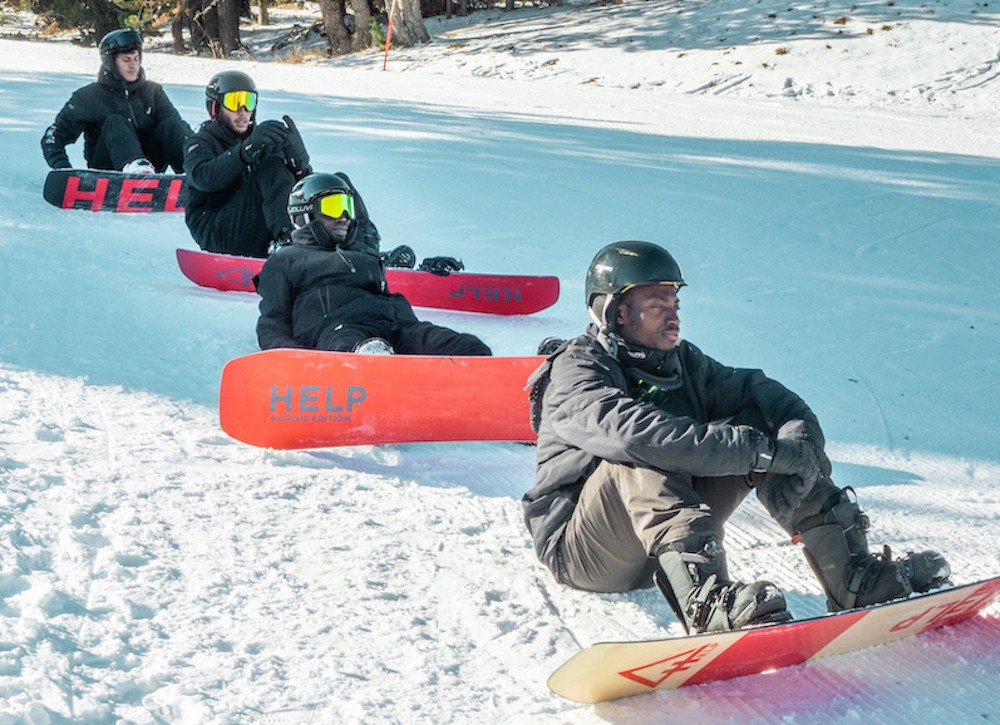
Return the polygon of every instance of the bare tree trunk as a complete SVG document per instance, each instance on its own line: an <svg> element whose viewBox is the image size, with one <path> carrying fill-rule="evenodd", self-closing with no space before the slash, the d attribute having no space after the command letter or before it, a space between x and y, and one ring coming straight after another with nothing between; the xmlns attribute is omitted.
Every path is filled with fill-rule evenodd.
<svg viewBox="0 0 1000 725"><path fill-rule="evenodd" d="M371 32L371 23L372 17L369 5L368 0L350 0L351 8L355 17L355 27L354 31L351 35L351 50L356 51L363 50L371 47L373 43Z"/></svg>
<svg viewBox="0 0 1000 725"><path fill-rule="evenodd" d="M185 46L183 34L185 23L189 21L187 4L186 0L177 0L173 19L171 23L171 30L174 54L182 54L185 50Z"/></svg>
<svg viewBox="0 0 1000 725"><path fill-rule="evenodd" d="M223 56L227 57L235 50L242 47L239 32L239 21L241 6L240 0L217 0L217 6L219 21L219 33L218 38Z"/></svg>
<svg viewBox="0 0 1000 725"><path fill-rule="evenodd" d="M351 39L344 22L344 9L343 0L318 0L329 47L331 54L335 56L349 53L351 49Z"/></svg>
<svg viewBox="0 0 1000 725"><path fill-rule="evenodd" d="M217 43L218 33L218 14L215 0L185 0L187 18L186 23L189 29L193 48L199 53L206 52L217 58L222 52Z"/></svg>
<svg viewBox="0 0 1000 725"><path fill-rule="evenodd" d="M408 46L426 42L430 40L430 36L423 21L420 6L420 0L399 0L393 25L393 38L400 45Z"/></svg>
<svg viewBox="0 0 1000 725"><path fill-rule="evenodd" d="M269 0L258 0L259 10L258 21L260 25L265 26L269 24L268 9Z"/></svg>

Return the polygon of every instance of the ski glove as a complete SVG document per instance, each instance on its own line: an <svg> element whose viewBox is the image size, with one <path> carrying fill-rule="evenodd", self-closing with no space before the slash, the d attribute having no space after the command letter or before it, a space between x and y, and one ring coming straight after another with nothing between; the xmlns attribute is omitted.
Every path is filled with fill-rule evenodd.
<svg viewBox="0 0 1000 725"><path fill-rule="evenodd" d="M815 481L809 482L798 476L787 476L779 478L771 478L767 493L769 508L778 522L786 526L790 524L794 513L801 503L813 488Z"/></svg>
<svg viewBox="0 0 1000 725"><path fill-rule="evenodd" d="M830 476L832 472L832 465L824 450L820 447L810 441L805 441L811 448L817 460L819 467L821 477L826 478Z"/></svg>
<svg viewBox="0 0 1000 725"><path fill-rule="evenodd" d="M807 441L783 438L777 438L769 471L774 473L800 477L809 484L810 489L820 475L820 464L815 452L815 447Z"/></svg>
<svg viewBox="0 0 1000 725"><path fill-rule="evenodd" d="M288 134L288 130L281 122L270 120L258 124L246 139L241 143L240 156L244 163L252 165L259 161L263 156L274 154L277 150L282 148Z"/></svg>
<svg viewBox="0 0 1000 725"><path fill-rule="evenodd" d="M454 272L460 271L464 269L464 264L459 260L454 257L426 257L421 263L418 269L422 271L427 271L440 276L446 276Z"/></svg>
<svg viewBox="0 0 1000 725"><path fill-rule="evenodd" d="M287 129L287 135L282 152L283 157L290 170L298 177L311 173L310 160L302 138L293 120L288 115L284 115L283 119Z"/></svg>
<svg viewBox="0 0 1000 725"><path fill-rule="evenodd" d="M768 487L768 495L770 506L779 522L787 523L802 500L810 493L821 474L821 464L816 454L816 448L809 441L784 438L777 438L775 442L775 448L769 471L774 474L782 474L784 478L771 478Z"/></svg>

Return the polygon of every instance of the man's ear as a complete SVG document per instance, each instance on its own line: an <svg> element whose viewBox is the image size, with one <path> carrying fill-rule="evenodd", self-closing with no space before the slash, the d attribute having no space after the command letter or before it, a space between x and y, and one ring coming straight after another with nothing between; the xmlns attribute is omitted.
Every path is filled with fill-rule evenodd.
<svg viewBox="0 0 1000 725"><path fill-rule="evenodd" d="M625 319L625 310L626 306L623 301L619 301L615 306L614 317L616 326L620 327L624 323Z"/></svg>

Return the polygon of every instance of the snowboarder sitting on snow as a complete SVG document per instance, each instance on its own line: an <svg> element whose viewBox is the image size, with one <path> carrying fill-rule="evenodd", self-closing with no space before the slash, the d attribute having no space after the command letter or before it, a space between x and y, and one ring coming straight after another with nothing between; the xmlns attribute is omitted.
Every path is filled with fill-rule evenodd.
<svg viewBox="0 0 1000 725"><path fill-rule="evenodd" d="M188 180L185 220L194 240L206 251L261 258L266 257L273 242L286 242L292 228L285 206L288 194L296 180L310 173L309 157L300 134L291 118L284 115L284 122L272 120L257 123L256 114L259 98L254 81L241 71L224 71L214 76L205 89L206 105L210 117L188 142L184 160Z"/></svg>
<svg viewBox="0 0 1000 725"><path fill-rule="evenodd" d="M169 164L178 174L183 172L184 142L191 132L159 84L147 80L142 65L142 35L133 29L111 30L99 43L101 66L97 81L75 91L42 136L41 145L46 162L53 169L72 168L65 147L84 135L84 156L88 167L147 174L165 170Z"/></svg>
<svg viewBox="0 0 1000 725"><path fill-rule="evenodd" d="M285 347L377 354L491 355L490 349L477 337L418 320L407 300L402 295L389 293L379 249L380 237L358 192L345 174L316 173L299 180L289 194L287 211L295 228L290 243L276 248L265 262L258 278L258 291L261 297L257 334L261 349Z"/></svg>
<svg viewBox="0 0 1000 725"><path fill-rule="evenodd" d="M678 290L686 284L679 265L667 251L649 242L627 241L607 245L593 259L585 283L586 303L594 322L584 334L560 345L532 376L532 422L538 433L536 485L523 499L524 513L538 556L564 585L595 592L621 592L649 586L654 578L688 633L725 630L790 619L782 592L766 580L744 583L730 579L723 543L723 525L753 488L770 515L805 549L805 555L825 591L830 612L872 605L943 585L951 572L942 555L929 550L893 560L890 552L870 554L866 534L868 520L850 494L833 483L819 421L801 398L759 370L723 366L680 337Z"/></svg>

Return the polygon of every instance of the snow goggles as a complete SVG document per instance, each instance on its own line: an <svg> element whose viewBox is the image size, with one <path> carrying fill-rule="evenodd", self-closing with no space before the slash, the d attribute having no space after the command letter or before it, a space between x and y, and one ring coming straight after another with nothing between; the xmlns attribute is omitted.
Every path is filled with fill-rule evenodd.
<svg viewBox="0 0 1000 725"><path fill-rule="evenodd" d="M108 33L100 42L100 47L103 52L115 55L121 52L136 50L142 50L143 44L143 39L140 33L133 29L123 29Z"/></svg>
<svg viewBox="0 0 1000 725"><path fill-rule="evenodd" d="M232 91L223 94L222 99L222 105L232 112L237 112L241 107L246 109L248 112L252 112L256 109L257 93L252 91Z"/></svg>
<svg viewBox="0 0 1000 725"><path fill-rule="evenodd" d="M355 218L354 200L350 194L339 192L324 196L317 200L316 205L316 210L325 216L336 219L340 218L345 212L350 220Z"/></svg>

